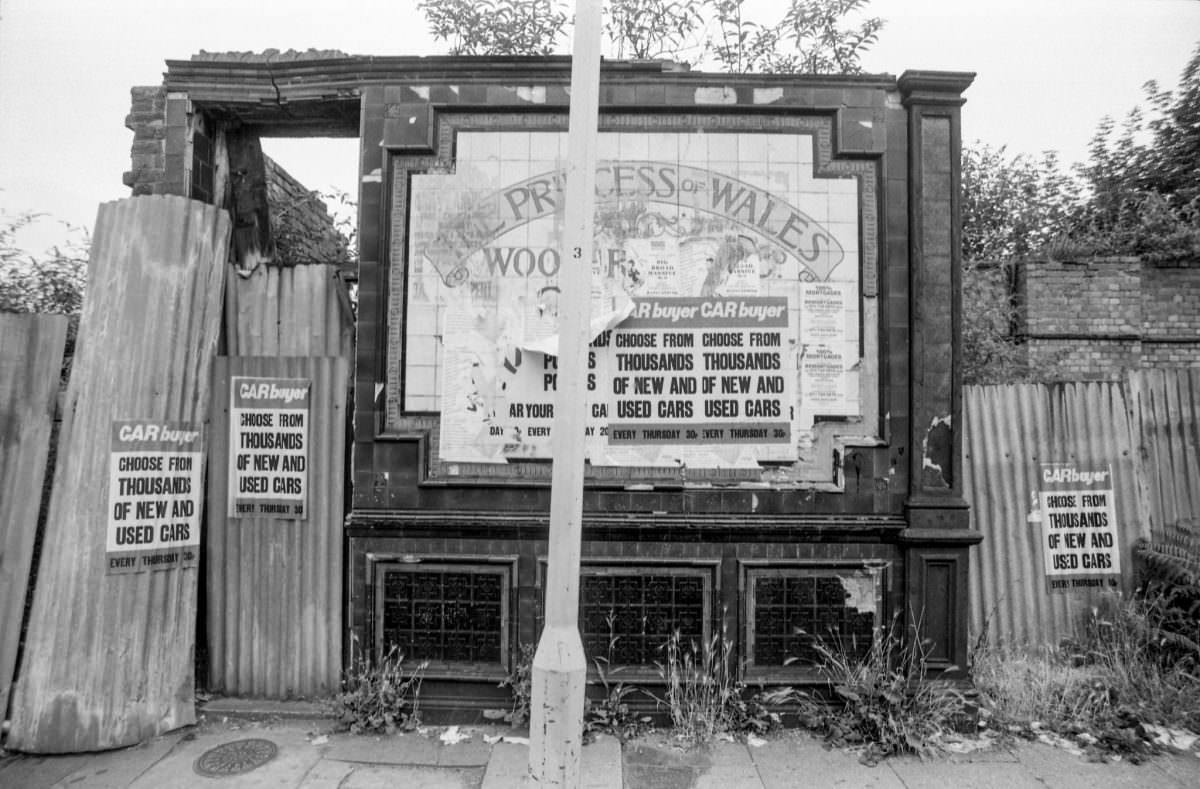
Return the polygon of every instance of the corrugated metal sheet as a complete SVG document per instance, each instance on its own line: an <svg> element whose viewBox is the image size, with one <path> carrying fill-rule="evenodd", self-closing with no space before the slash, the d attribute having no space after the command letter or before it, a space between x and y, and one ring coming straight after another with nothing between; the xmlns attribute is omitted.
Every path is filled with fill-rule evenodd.
<svg viewBox="0 0 1200 789"><path fill-rule="evenodd" d="M64 315L0 315L0 717L6 712L14 673L48 453L68 321Z"/></svg>
<svg viewBox="0 0 1200 789"><path fill-rule="evenodd" d="M993 643L1054 643L1074 630L1081 616L1098 602L1099 592L1047 593L1044 580L1040 517L1035 513L1041 463L1070 460L1081 468L1112 468L1119 541L1126 591L1132 589L1132 545L1149 527L1142 515L1136 469L1136 445L1130 428L1126 387L1118 382L965 386L963 404L965 426L964 493L971 506L972 523L984 536L983 542L972 550L970 576L971 631L978 635L986 625Z"/></svg>
<svg viewBox="0 0 1200 789"><path fill-rule="evenodd" d="M1200 533L1200 368L1138 371L1129 376L1134 427L1139 438L1140 477L1149 520L1151 539L1158 541L1175 541L1185 531Z"/></svg>
<svg viewBox="0 0 1200 789"><path fill-rule="evenodd" d="M107 575L105 554L111 430L114 420L141 419L202 424L208 412L211 372L221 315L221 298L230 229L227 212L180 197L146 196L101 205L92 244L88 288L81 320L79 343L64 408L57 465L23 661L13 697L9 747L32 752L76 752L123 747L194 722L193 649L197 585L195 568Z"/></svg>
<svg viewBox="0 0 1200 789"><path fill-rule="evenodd" d="M209 688L219 693L276 698L323 696L336 692L340 686L342 625L341 600L347 382L350 362L340 358L221 357L216 363L213 392L216 399L208 497L209 529L206 551ZM310 436L308 519L227 518L229 415L229 384L231 377L244 375L312 379Z"/></svg>
<svg viewBox="0 0 1200 789"><path fill-rule="evenodd" d="M337 266L316 264L281 267L260 264L248 275L233 269L226 281L226 322L227 356L337 356L353 359L353 318L344 286L337 280Z"/></svg>

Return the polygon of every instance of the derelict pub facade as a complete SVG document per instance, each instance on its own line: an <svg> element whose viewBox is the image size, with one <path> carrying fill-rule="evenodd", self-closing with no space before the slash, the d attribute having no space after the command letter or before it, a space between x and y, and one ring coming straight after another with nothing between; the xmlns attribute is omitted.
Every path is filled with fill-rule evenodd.
<svg viewBox="0 0 1200 789"><path fill-rule="evenodd" d="M962 495L959 353L959 117L970 74L919 71L892 76L815 77L706 74L659 62L617 61L602 67L587 412L580 627L586 651L652 683L671 633L693 642L727 639L748 682L815 681L815 637L865 649L874 628L896 621L930 641L930 667L955 678L966 667L968 547L976 540ZM568 59L378 58L331 56L270 62L171 61L165 85L192 117L241 135L356 134L360 137L359 266L348 509L344 520L343 657L398 652L428 662L421 707L459 710L506 706L498 684L538 639L546 558L557 340L558 272L577 262L561 244L569 80ZM205 163L188 147L184 191L203 192Z"/></svg>

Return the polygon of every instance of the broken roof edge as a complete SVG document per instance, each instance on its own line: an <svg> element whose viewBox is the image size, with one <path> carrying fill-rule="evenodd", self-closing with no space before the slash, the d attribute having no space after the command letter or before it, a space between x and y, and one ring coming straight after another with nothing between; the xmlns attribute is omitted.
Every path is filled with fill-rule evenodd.
<svg viewBox="0 0 1200 789"><path fill-rule="evenodd" d="M201 53L190 60L168 60L164 83L169 87L182 87L191 80L209 81L215 76L237 79L267 78L273 81L311 79L362 84L384 81L404 81L471 77L475 79L502 80L517 76L533 79L551 77L566 82L570 80L570 55L532 56L407 56L348 55L334 50L308 50L304 52L266 50L262 53ZM606 59L602 60L602 74L645 75L667 75L684 81L765 82L769 83L784 82L816 87L828 85L895 86L897 78L890 74L857 74L853 75L754 73L737 73L695 70L684 64L668 60Z"/></svg>

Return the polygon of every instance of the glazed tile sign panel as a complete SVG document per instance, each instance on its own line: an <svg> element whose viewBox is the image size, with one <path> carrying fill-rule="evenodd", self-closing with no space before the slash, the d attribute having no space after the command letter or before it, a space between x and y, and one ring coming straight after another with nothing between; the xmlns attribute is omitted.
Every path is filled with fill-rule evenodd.
<svg viewBox="0 0 1200 789"><path fill-rule="evenodd" d="M113 422L111 433L106 551L106 573L114 574L197 566L199 552L203 457L202 450L202 433L199 425L141 420L123 420Z"/></svg>
<svg viewBox="0 0 1200 789"><path fill-rule="evenodd" d="M592 289L592 338L588 362L589 420L582 438L592 465L715 468L755 467L762 462L793 462L811 441L815 417L859 415L859 200L857 179L814 177L812 136L801 134L620 132L600 134ZM410 196L404 408L440 413L440 461L494 463L550 458L556 384L559 272L576 262L561 246L565 132L461 132L456 139L455 173L412 175Z"/></svg>

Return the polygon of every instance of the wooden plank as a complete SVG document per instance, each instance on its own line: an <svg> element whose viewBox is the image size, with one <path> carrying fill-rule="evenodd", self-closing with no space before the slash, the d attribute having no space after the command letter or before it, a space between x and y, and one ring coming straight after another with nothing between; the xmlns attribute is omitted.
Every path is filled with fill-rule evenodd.
<svg viewBox="0 0 1200 789"><path fill-rule="evenodd" d="M0 715L7 707L16 661L45 474L68 319L59 315L20 315L0 314Z"/></svg>
<svg viewBox="0 0 1200 789"><path fill-rule="evenodd" d="M194 722L193 656L197 571L194 566L108 575L106 545L113 422L130 419L203 425L209 407L210 373L218 334L230 227L228 215L215 207L173 196L146 196L101 205L91 252L88 289L80 327L81 341L66 398L54 483L21 675L14 690L8 746L16 750L51 753L101 750L127 746Z"/></svg>

